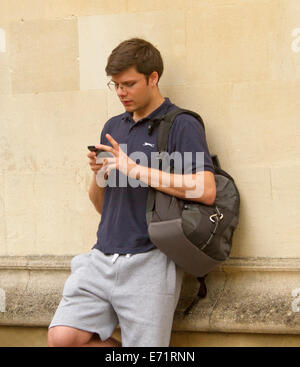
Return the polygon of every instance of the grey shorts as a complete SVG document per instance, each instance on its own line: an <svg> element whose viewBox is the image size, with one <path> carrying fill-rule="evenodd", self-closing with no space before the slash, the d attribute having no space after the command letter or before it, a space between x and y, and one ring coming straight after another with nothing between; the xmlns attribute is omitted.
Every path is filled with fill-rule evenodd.
<svg viewBox="0 0 300 367"><path fill-rule="evenodd" d="M183 276L183 271L171 260L158 249L143 253L128 256L106 255L97 249L93 249L87 253L75 256L71 262L71 274L64 285L63 296L49 327L61 325L72 327L98 334L103 341L110 337L119 323L123 347L162 347L169 346L174 313L179 299Z"/></svg>

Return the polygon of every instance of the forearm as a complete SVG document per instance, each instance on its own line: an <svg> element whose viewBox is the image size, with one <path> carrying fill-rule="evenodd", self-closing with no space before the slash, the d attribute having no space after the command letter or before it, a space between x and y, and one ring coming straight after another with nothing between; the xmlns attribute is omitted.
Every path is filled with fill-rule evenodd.
<svg viewBox="0 0 300 367"><path fill-rule="evenodd" d="M91 184L89 190L89 197L95 208L100 215L102 212L102 208L105 190L105 187L99 187L97 184L96 179L96 175L94 172Z"/></svg>
<svg viewBox="0 0 300 367"><path fill-rule="evenodd" d="M213 204L215 197L215 184L213 176L206 172L200 172L196 174L185 174L185 175L169 173L152 168L141 166L139 166L137 176L139 180L153 187L154 188L167 194L175 196L182 199L196 201L209 205Z"/></svg>

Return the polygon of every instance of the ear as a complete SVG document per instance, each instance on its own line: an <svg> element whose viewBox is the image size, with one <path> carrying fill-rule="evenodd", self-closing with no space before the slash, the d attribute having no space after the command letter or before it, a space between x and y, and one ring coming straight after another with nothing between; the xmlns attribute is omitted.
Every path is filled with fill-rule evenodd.
<svg viewBox="0 0 300 367"><path fill-rule="evenodd" d="M154 71L150 74L149 79L149 85L153 87L157 85L159 78L158 73L155 71Z"/></svg>

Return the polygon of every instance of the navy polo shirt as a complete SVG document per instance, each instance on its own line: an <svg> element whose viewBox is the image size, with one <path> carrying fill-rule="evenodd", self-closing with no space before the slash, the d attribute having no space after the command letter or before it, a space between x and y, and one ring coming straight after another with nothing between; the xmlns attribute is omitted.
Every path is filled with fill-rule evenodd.
<svg viewBox="0 0 300 367"><path fill-rule="evenodd" d="M146 252L156 247L150 240L147 229L146 214L146 205L149 188L146 184L139 181L130 179L117 170L112 170L108 179L103 202L101 219L97 233L97 243L93 246L105 253L132 254ZM110 145L104 134L109 133L121 146L128 156L141 165L151 167L151 162L154 152L157 152L157 127L150 136L148 130L149 120L167 113L175 107L167 97L164 102L154 111L146 117L136 122L132 118L132 114L127 112L109 119L106 123L101 133L101 144ZM189 173L205 169L214 173L213 165L208 149L204 130L199 121L190 115L180 114L175 120L171 128L168 143L168 153L177 152L183 155L184 152L191 152L192 156ZM196 152L203 152L205 164L200 167L196 160ZM187 166L179 163L179 167Z"/></svg>

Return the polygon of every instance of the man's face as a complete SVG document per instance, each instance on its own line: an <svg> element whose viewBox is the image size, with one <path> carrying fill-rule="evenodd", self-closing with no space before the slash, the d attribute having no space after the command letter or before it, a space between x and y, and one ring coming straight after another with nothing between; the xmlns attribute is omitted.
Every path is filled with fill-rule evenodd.
<svg viewBox="0 0 300 367"><path fill-rule="evenodd" d="M155 72L150 75L148 81L147 80L144 74L142 74L136 71L135 67L132 67L118 74L112 76L112 80L115 84L115 89L118 96L121 102L125 106L126 111L134 113L145 108L151 101L153 94L153 89L157 82L153 82L153 76L152 76Z"/></svg>

